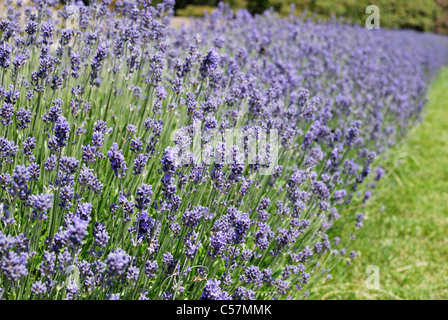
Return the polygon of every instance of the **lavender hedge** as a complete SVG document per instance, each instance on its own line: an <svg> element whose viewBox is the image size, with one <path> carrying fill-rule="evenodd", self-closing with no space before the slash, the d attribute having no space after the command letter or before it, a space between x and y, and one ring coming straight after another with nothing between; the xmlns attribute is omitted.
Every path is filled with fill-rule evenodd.
<svg viewBox="0 0 448 320"><path fill-rule="evenodd" d="M234 13L222 3L211 15L176 29L169 26L173 1L151 6L149 0L117 1L114 11L109 11L109 0L86 7L80 1L56 10L57 0L37 0L29 7L7 0L0 21L1 121L0 296L4 299L299 299L330 276L333 265L351 262L357 254L349 248L357 229L363 225L363 212L345 209L367 200L385 170L373 164L374 159L402 139L410 127L421 119L428 80L448 60L446 37L405 31L369 30L332 21L321 25L295 16L280 18L272 11L255 17L243 10Z"/></svg>

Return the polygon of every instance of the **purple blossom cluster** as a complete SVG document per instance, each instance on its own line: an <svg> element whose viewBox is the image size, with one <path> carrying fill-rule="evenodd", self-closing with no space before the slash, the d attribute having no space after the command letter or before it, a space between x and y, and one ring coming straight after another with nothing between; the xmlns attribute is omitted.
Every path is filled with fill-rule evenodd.
<svg viewBox="0 0 448 320"><path fill-rule="evenodd" d="M364 213L346 209L368 200L385 171L375 159L406 136L408 129L421 119L427 85L433 74L448 61L448 40L442 36L395 30L369 30L335 20L319 23L292 15L281 18L273 10L254 16L243 10L234 13L225 3L203 18L194 19L177 29L170 26L175 1L166 0L153 6L149 0L120 0L110 10L111 0L94 1L87 7L80 1L67 1L66 7L57 7L59 0L34 0L32 5L24 6L21 1L6 0L0 18L0 230L0 298L8 299L202 299L207 300L286 299L307 297L311 288L330 278L332 269L338 263L350 264L358 255L350 246L357 230L363 226ZM234 142L226 133L238 129L241 134ZM278 141L267 139L277 132Z"/></svg>

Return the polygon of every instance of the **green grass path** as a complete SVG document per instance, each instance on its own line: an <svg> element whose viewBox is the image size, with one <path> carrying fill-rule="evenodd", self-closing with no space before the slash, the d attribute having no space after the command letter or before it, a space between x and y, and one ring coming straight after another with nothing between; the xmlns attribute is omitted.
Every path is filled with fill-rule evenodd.
<svg viewBox="0 0 448 320"><path fill-rule="evenodd" d="M317 296L323 299L448 299L448 67L437 75L430 87L428 95L429 101L425 108L424 121L410 131L408 139L388 152L387 159L380 163L389 172L380 182L373 196L362 210L366 216L363 227L358 234L352 249L358 251L358 258L351 266L347 267L341 278L326 283L318 292ZM365 284L368 275L365 270L370 264L379 267L380 289L368 289Z"/></svg>

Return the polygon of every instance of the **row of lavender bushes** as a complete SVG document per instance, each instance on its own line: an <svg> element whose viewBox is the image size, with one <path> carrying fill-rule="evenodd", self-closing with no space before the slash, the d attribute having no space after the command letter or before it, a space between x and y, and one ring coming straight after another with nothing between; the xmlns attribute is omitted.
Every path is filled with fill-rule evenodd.
<svg viewBox="0 0 448 320"><path fill-rule="evenodd" d="M321 25L292 16L281 18L271 11L253 17L245 10L234 12L222 4L212 14L176 29L169 24L173 9L172 0L152 6L149 0L117 1L113 12L108 7L110 0L95 1L88 7L77 1L57 10L58 0L34 0L32 6L22 6L20 1L5 1L0 20L0 147L1 151L0 258L0 297L8 299L303 299L330 274L336 263L350 263L357 255L349 247L363 221L362 211L350 210L356 201L366 201L385 170L372 164L376 156L400 141L421 116L427 83L448 58L446 37L405 31L368 30L331 21ZM227 141L225 133L239 128L239 142ZM198 132L201 153L189 148ZM278 140L263 143L264 133L270 136L278 132ZM258 148L251 160L255 142Z"/></svg>

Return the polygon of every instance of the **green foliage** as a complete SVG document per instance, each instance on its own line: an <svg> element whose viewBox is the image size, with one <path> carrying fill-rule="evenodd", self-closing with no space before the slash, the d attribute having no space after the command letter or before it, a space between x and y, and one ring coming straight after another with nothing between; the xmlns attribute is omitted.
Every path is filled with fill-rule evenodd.
<svg viewBox="0 0 448 320"><path fill-rule="evenodd" d="M200 17L204 15L204 11L210 13L214 8L214 7L206 5L187 5L185 8L179 9L175 12L178 16L189 17Z"/></svg>
<svg viewBox="0 0 448 320"><path fill-rule="evenodd" d="M306 12L307 16L323 20L328 20L334 15L339 18L343 18L359 25L364 25L365 21L369 14L365 13L366 7L370 5L375 5L379 7L380 11L380 26L384 28L403 29L401 28L423 31L432 31L448 33L448 20L446 10L448 6L443 0L377 0L373 1L369 0L292 0L245 0L241 1L233 0L224 0L234 9L246 8L252 13L262 13L263 11L272 7L284 15L289 14L291 2L295 4L295 14L302 14ZM203 15L204 8L208 9L217 5L219 1L215 0L197 0L190 1L188 5L182 1L178 4L176 14L184 16L199 16Z"/></svg>
<svg viewBox="0 0 448 320"><path fill-rule="evenodd" d="M434 31L436 21L444 13L434 0L378 0L374 1L366 0L341 0L336 2L329 0L295 0L296 13L300 14L306 10L309 15L315 14L316 18L325 20L334 15L338 17L343 17L357 24L364 25L365 21L369 14L365 13L366 7L370 5L375 5L379 7L380 11L380 25L384 28L402 28L413 29L423 31ZM271 6L277 9L284 14L289 11L291 1L285 0L269 0Z"/></svg>

